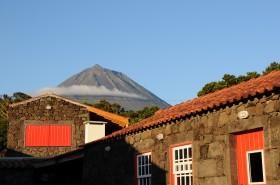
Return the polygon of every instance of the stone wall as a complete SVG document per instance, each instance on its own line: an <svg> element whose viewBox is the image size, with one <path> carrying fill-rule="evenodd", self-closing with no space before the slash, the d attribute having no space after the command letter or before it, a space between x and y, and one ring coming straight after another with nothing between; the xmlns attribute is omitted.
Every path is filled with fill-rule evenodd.
<svg viewBox="0 0 280 185"><path fill-rule="evenodd" d="M86 108L82 107L54 97L42 97L42 98L23 104L18 105L14 107L9 107L9 117L8 140L8 148L15 151L32 156L41 157L49 157L61 154L70 151L77 149L80 145L84 144L84 127L83 122L89 120L89 114ZM24 146L24 136L25 124L29 123L44 124L63 124L67 123L72 125L72 147L28 147ZM50 110L45 109L47 105L51 106Z"/></svg>
<svg viewBox="0 0 280 185"><path fill-rule="evenodd" d="M170 155L169 150L172 145L191 141L193 149L193 176L195 185L233 185L237 184L234 134L239 132L260 129L264 129L265 145L265 167L267 184L272 185L280 184L280 102L278 93L264 96L244 101L237 104L230 105L172 122L143 131L122 137L100 142L90 146L86 150L84 161L84 169L83 184L88 185L96 185L100 184L107 185L113 185L117 184L128 185L135 184L134 179L135 175L134 171L134 161L136 153L152 152L152 184L157 185L170 184L170 170L169 159ZM244 110L248 111L250 116L246 119L239 119L237 116L238 112ZM111 151L107 152L103 149L107 146L111 146ZM163 134L163 140L156 139L158 134Z"/></svg>

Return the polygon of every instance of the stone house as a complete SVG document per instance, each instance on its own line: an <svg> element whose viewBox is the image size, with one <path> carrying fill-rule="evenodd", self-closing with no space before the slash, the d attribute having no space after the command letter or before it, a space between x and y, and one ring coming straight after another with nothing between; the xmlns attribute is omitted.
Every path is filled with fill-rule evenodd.
<svg viewBox="0 0 280 185"><path fill-rule="evenodd" d="M75 150L85 143L93 141L103 137L127 126L128 122L128 118L123 117L89 106L80 103L54 94L45 94L25 101L10 105L8 112L9 122L7 144L8 149L20 156L25 155L36 157L51 157Z"/></svg>
<svg viewBox="0 0 280 185"><path fill-rule="evenodd" d="M280 179L280 72L273 72L269 74L189 101L158 111L155 115L136 124L115 132L100 139L84 145L83 170L80 184L87 185L130 185L134 184L141 185L218 185L246 185L250 184L267 185L280 185Z"/></svg>

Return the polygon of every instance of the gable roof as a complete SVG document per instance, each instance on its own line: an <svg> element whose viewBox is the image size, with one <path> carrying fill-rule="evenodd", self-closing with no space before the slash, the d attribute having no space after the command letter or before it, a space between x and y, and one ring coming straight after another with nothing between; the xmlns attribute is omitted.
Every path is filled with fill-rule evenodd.
<svg viewBox="0 0 280 185"><path fill-rule="evenodd" d="M194 115L201 112L214 109L222 106L238 102L242 100L272 91L277 88L280 88L280 71L275 71L266 75L241 83L237 85L226 88L188 101L158 111L152 116L124 129L117 131L100 139L99 141L121 136L139 131L145 129L181 118L190 115ZM98 140L91 142L93 143L98 142ZM84 146L91 144L89 143Z"/></svg>
<svg viewBox="0 0 280 185"><path fill-rule="evenodd" d="M126 127L128 125L128 121L129 122L127 117L125 117L112 113L106 111L90 106L83 104L65 97L59 96L55 94L51 93L47 93L49 94L45 94L38 96L34 97L30 99L16 103L10 105L10 107L14 107L32 102L40 99L46 97L52 97L63 100L72 104L74 104L78 106L86 108L88 111L96 114L100 116L117 124L122 127Z"/></svg>

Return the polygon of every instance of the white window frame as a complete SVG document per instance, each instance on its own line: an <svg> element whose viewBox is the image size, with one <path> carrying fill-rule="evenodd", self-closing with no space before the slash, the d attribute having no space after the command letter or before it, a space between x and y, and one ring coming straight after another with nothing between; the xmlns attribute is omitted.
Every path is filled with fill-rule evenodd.
<svg viewBox="0 0 280 185"><path fill-rule="evenodd" d="M177 185L177 178L179 177L181 183L181 178L184 177L185 177L185 182L183 183L186 183L186 177L189 177L189 184L193 184L193 178L192 168L193 170L192 163L192 159L193 155L192 153L193 149L192 148L192 144L181 145L183 146L173 147L172 150L172 163L174 179L174 185ZM184 149L187 149L187 153L186 158L184 158ZM182 150L183 159L180 159L179 154L180 156L180 150ZM176 151L178 151L178 157L177 161L175 158L176 156ZM191 158L189 155L189 151L191 148Z"/></svg>
<svg viewBox="0 0 280 185"><path fill-rule="evenodd" d="M261 150L257 150L247 151L246 154L246 160L247 170L248 184L253 185L267 184L266 183L265 167L264 164L265 166L264 159L264 151L263 149ZM251 173L250 164L249 155L253 153L261 153L262 163L263 178L263 182L250 182L252 181L251 177Z"/></svg>
<svg viewBox="0 0 280 185"><path fill-rule="evenodd" d="M152 165L151 160L152 160L152 156L151 152L146 152L148 153L144 153L136 155L136 161L137 175L137 179L138 185L151 185L152 168L151 170ZM148 159L148 163L144 163L139 166L139 159L140 161L142 157L146 157L147 155ZM141 169L144 168L144 171L147 166L148 168L148 173L146 174L142 174L139 172L143 170ZM143 183L141 183L143 179L146 179L146 181ZM149 183L147 180L148 179L149 179ZM141 170L138 169L140 168Z"/></svg>

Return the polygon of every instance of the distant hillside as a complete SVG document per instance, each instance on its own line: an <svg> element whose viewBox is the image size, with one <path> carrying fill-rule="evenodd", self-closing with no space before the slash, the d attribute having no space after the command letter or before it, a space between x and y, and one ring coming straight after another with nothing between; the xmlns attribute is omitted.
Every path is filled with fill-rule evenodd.
<svg viewBox="0 0 280 185"><path fill-rule="evenodd" d="M83 71L71 77L60 84L56 90L56 93L67 96L77 99L81 101L87 101L92 103L96 103L100 100L106 100L112 103L118 103L123 107L128 110L138 110L143 108L147 106L156 106L164 108L170 105L131 79L123 73L104 68L99 65L96 65L91 68L86 69Z"/></svg>

